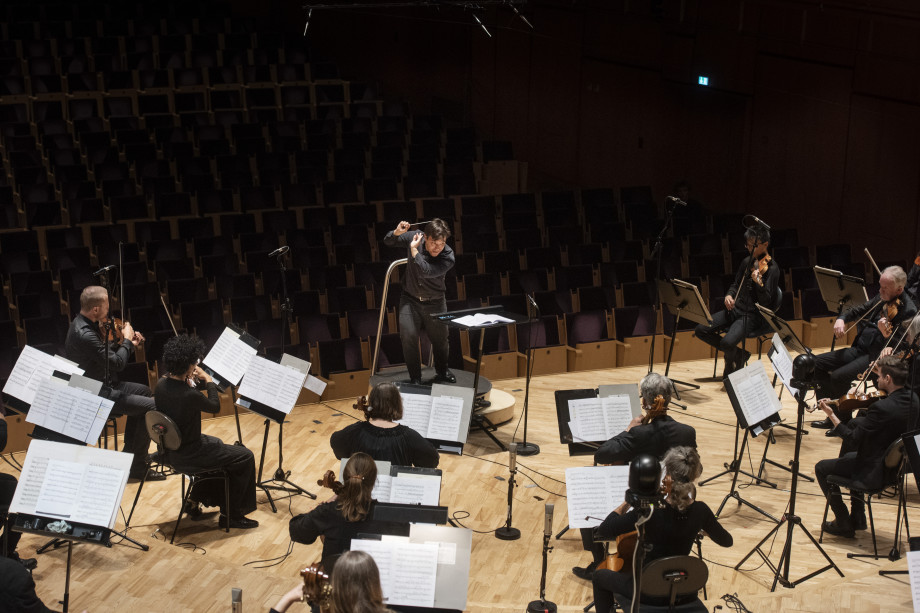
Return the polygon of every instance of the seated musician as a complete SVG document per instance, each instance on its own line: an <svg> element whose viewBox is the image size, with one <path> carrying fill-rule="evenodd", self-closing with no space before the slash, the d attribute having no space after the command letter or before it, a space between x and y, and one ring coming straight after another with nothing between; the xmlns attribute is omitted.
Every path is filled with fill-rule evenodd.
<svg viewBox="0 0 920 613"><path fill-rule="evenodd" d="M626 430L607 441L594 453L595 464L627 464L640 454L648 454L660 459L671 447L682 446L696 448L695 429L691 426L677 422L667 414L667 406L670 401L672 385L669 379L657 373L649 373L640 381L639 388L641 404L647 415L632 420ZM582 542L585 549L592 552L594 561L587 567L573 567L573 574L582 579L590 580L592 572L603 559L603 547L594 541L592 529L581 529Z"/></svg>
<svg viewBox="0 0 920 613"><path fill-rule="evenodd" d="M331 598L334 611L341 612L372 613L381 613L391 610L383 605L383 596L378 567L372 556L364 551L348 551L341 555L336 564L336 573L331 579ZM303 600L305 596L305 585L298 585L282 597L269 613L284 613L295 602Z"/></svg>
<svg viewBox="0 0 920 613"><path fill-rule="evenodd" d="M230 476L229 509L224 508L226 500L221 480L210 480L197 484L190 496L191 508L187 509L192 517L201 513L199 503L209 506L220 506L220 525L243 529L256 528L259 523L245 516L256 509L255 463L253 453L244 446L224 444L219 438L201 433L201 413L217 414L220 409L220 399L217 387L210 376L197 365L205 352L204 343L200 339L183 334L168 340L163 347L163 363L168 372L158 383L155 390L156 408L176 423L182 438L181 445L177 450L169 452L169 463L179 471L213 468L226 468ZM205 384L207 395L203 395L195 386L198 380Z"/></svg>
<svg viewBox="0 0 920 613"><path fill-rule="evenodd" d="M664 557L689 554L695 539L701 530L720 546L729 547L733 544L732 536L721 526L706 503L696 500L696 490L694 482L703 471L697 451L690 447L674 447L667 452L662 461L664 476L662 484L663 505L658 505L645 525L646 545L651 547L645 558L645 564ZM633 596L633 578L631 573L600 569L594 572L593 581L595 609L598 613L610 611L614 601L613 594L620 594L627 597ZM595 538L609 540L634 530L639 514L637 510L629 510L629 504L624 502L608 516L596 530ZM667 604L667 600L659 603L642 601L646 604Z"/></svg>
<svg viewBox="0 0 920 613"><path fill-rule="evenodd" d="M879 359L876 367L878 378L876 386L888 396L870 403L865 415L844 423L826 398L820 399L818 406L827 416L836 434L843 439L839 457L819 461L815 467L815 476L834 514L834 520L825 523L824 531L838 536L853 537L855 529L866 529L866 520L863 499L851 497L851 508L849 512L842 498L838 487L827 482L828 476L837 475L855 479L868 485L881 481L882 463L888 446L908 430L912 407L918 402L917 395L904 386L908 377L907 363L893 356L884 356Z"/></svg>
<svg viewBox="0 0 920 613"><path fill-rule="evenodd" d="M0 528L3 532L0 536L0 558L5 557L21 565L30 572L37 567L37 560L33 558L21 558L16 550L22 533L11 529L12 520L8 526L7 521L10 505L13 499L18 483L17 479L12 475L0 472ZM8 436L8 431L4 408L0 401L0 452L6 447Z"/></svg>
<svg viewBox="0 0 920 613"><path fill-rule="evenodd" d="M672 384L669 379L656 373L650 373L641 380L639 386L640 398L645 415L633 419L625 431L605 442L594 454L595 464L626 464L639 454L649 454L661 459L668 449L675 446L685 446L696 447L695 431L693 427L676 421L667 414L667 406L671 399Z"/></svg>
<svg viewBox="0 0 920 613"><path fill-rule="evenodd" d="M904 322L909 321L918 312L911 298L904 293L906 275L899 266L885 268L880 278L879 294L863 304L848 309L835 321L834 332L838 339L846 334L847 324L859 321L860 331L852 346L815 356L815 379L819 386L819 397L835 399L845 394L858 374L863 373L880 354L895 330ZM831 428L831 421L827 419L811 423L813 427Z"/></svg>
<svg viewBox="0 0 920 613"><path fill-rule="evenodd" d="M377 469L373 459L367 454L359 452L351 456L344 469L341 482L330 483L335 494L331 500L321 503L310 512L298 515L290 520L289 530L292 541L309 545L322 536L323 544L321 563L326 572L332 574L338 556L349 549L351 540L359 534L393 534L407 537L410 525L372 519L376 502L371 496L377 477Z"/></svg>
<svg viewBox="0 0 920 613"><path fill-rule="evenodd" d="M436 468L439 463L439 454L434 445L411 428L395 422L403 418L403 407L401 395L397 386L391 383L380 383L371 390L367 405L364 409L366 421L354 423L332 434L330 444L337 458L341 459L350 457L357 452L365 452L377 461L388 461L394 465Z"/></svg>
<svg viewBox="0 0 920 613"><path fill-rule="evenodd" d="M124 322L121 330L124 339L119 343L108 346L104 339L108 334L105 328L109 313L109 293L103 286L88 286L82 292L80 298L81 309L72 322L65 338L65 357L77 363L86 376L108 384L100 395L115 401L111 415L127 415L122 451L132 453L133 459L129 475L133 479L139 479L145 476L150 441L144 418L147 411L155 408L151 390L147 385L119 381L117 374L127 366L129 359L143 340L142 336L134 330L129 322ZM162 480L166 477L161 473L151 473L146 480ZM105 382L107 362L109 381Z"/></svg>
<svg viewBox="0 0 920 613"><path fill-rule="evenodd" d="M751 353L737 347L744 339L770 328L755 305L759 304L772 310L776 310L779 296L778 283L781 273L778 265L768 254L770 239L769 228L759 222L746 230L744 236L749 256L742 261L724 299L725 309L714 314L711 325L699 324L693 332L697 338L723 352L725 365L723 372L723 378L744 366Z"/></svg>

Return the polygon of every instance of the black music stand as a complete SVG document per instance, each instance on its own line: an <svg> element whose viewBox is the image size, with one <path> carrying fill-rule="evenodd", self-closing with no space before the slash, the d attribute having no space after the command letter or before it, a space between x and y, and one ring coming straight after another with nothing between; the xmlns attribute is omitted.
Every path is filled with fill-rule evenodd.
<svg viewBox="0 0 920 613"><path fill-rule="evenodd" d="M767 432L781 420L777 412L768 413L764 411L755 414L747 401L752 393L751 385L762 381L761 387L772 390L762 363L758 361L753 364L731 374L725 381L725 387L737 419L735 443L735 454L731 463L726 464L726 470L700 483L700 487L718 477L729 473L733 475L731 488L714 514L719 517L725 505L730 498L734 498L739 505L743 504L778 523L777 519L762 509L742 498L737 489L738 475L742 473L754 480L757 484L764 483L776 489L777 485L741 469L740 464L749 435L754 438L763 432ZM756 390L752 392L758 396L776 399L775 407L778 411L779 400L769 391L763 396L764 389ZM738 436L742 427L744 431L740 452L738 452Z"/></svg>
<svg viewBox="0 0 920 613"><path fill-rule="evenodd" d="M829 310L836 313L838 319L845 308L853 304L861 304L869 300L865 288L865 280L858 277L846 275L836 270L815 266L814 271L821 294ZM837 335L833 335L830 351L833 351Z"/></svg>
<svg viewBox="0 0 920 613"><path fill-rule="evenodd" d="M672 340L669 350L664 377L668 377L679 321L683 317L698 324L712 325L712 317L697 287L690 283L676 279L666 280L658 279L658 293L661 304L667 306L669 311L676 317L672 329ZM679 384L694 389L700 389L699 385L674 379L670 379L676 398L680 401L680 396L675 384ZM678 405L685 410L685 406Z"/></svg>
<svg viewBox="0 0 920 613"><path fill-rule="evenodd" d="M234 383L228 380L226 376L219 373L202 361L201 366L203 370L209 374L220 391L230 390L238 438L235 444L245 447L242 438L241 428L237 403L238 399L237 389L240 381L239 379ZM261 341L233 323L231 323L225 326L238 335L238 340L251 348L258 349Z"/></svg>

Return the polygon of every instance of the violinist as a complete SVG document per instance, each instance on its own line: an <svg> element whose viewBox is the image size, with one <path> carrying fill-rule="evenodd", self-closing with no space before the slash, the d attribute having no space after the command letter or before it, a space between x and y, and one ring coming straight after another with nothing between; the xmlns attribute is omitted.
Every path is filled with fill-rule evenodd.
<svg viewBox="0 0 920 613"><path fill-rule="evenodd" d="M350 457L357 452L368 453L374 460L387 461L396 465L435 468L439 465L439 454L434 445L415 431L407 426L397 423L403 416L403 407L402 400L398 387L392 383L385 382L377 385L371 390L367 403L360 402L354 406L363 410L365 421L352 424L332 434L330 444L337 458L341 459Z"/></svg>
<svg viewBox="0 0 920 613"><path fill-rule="evenodd" d="M209 375L197 365L205 352L205 345L200 339L183 334L167 340L163 349L163 363L168 372L158 383L155 390L155 401L158 410L174 420L181 435L181 443L178 449L169 452L169 463L178 470L199 471L205 469L225 469L229 476L229 508L224 508L227 503L222 480L209 480L198 483L189 496L189 506L186 510L192 518L201 514L200 505L220 507L220 527L247 529L258 527L258 522L245 516L256 509L255 463L253 453L244 446L224 444L219 438L201 433L201 413L217 414L221 408L217 386ZM196 388L199 382L205 384L206 396Z"/></svg>
<svg viewBox="0 0 920 613"><path fill-rule="evenodd" d="M744 338L754 336L761 330L769 330L769 326L755 305L758 304L775 311L781 296L777 285L781 274L779 267L769 254L770 232L766 225L758 221L746 229L744 236L749 256L743 259L736 273L735 278L724 299L725 309L715 314L711 325L699 324L695 330L695 336L704 342L722 351L725 363L723 377L743 367L751 353L738 347Z"/></svg>
<svg viewBox="0 0 920 613"><path fill-rule="evenodd" d="M645 559L646 564L663 557L689 554L695 539L701 530L722 547L730 547L733 543L732 536L721 526L708 505L696 500L696 489L694 481L703 473L699 455L695 449L690 447L674 447L667 452L662 460L663 473L662 492L665 504L657 505L646 525L646 545L650 547ZM633 595L633 577L631 573L600 569L595 572L592 580L596 612L609 611L614 603L613 594L620 594L629 597ZM618 536L634 530L639 516L637 509L629 510L629 504L624 502L612 512L596 530L595 535L597 539L612 540ZM643 604L656 605L668 605L667 598L660 602L643 599Z"/></svg>
<svg viewBox="0 0 920 613"><path fill-rule="evenodd" d="M654 372L644 376L639 385L640 398L645 415L633 419L626 430L607 441L595 452L594 459L596 464L626 464L639 454L649 454L661 459L668 449L675 446L687 446L696 448L695 430L692 426L679 423L667 414L667 406L670 401L672 385L669 379Z"/></svg>
<svg viewBox="0 0 920 613"><path fill-rule="evenodd" d="M595 453L594 458L596 464L629 464L637 455L648 454L661 459L669 449L680 446L696 449L695 429L691 426L679 423L667 414L667 406L670 401L672 385L669 379L655 372L646 375L639 383L640 398L645 415L633 419L625 430L604 443ZM593 562L587 567L573 567L573 574L582 579L589 580L596 567L603 559L603 548L595 542L591 529L581 529L582 546L593 555Z"/></svg>
<svg viewBox="0 0 920 613"><path fill-rule="evenodd" d="M846 310L834 323L834 332L838 339L846 335L847 324L856 324L861 328L852 346L815 356L815 381L819 384L818 397L838 398L847 392L857 375L864 372L879 355L888 342L894 330L917 314L917 310L911 298L904 293L906 276L902 268L894 266L882 270L878 295L866 302ZM813 427L831 428L831 421L827 419L811 423Z"/></svg>
<svg viewBox="0 0 920 613"><path fill-rule="evenodd" d="M351 540L359 534L388 534L409 536L409 525L372 519L376 502L371 496L377 477L377 469L374 461L369 455L359 452L350 457L344 469L341 480L329 483L334 493L333 498L316 506L311 512L298 515L291 519L289 526L291 541L309 545L314 543L318 538L323 537L322 564L325 571L334 576L334 566L339 555L349 549Z"/></svg>
<svg viewBox="0 0 920 613"><path fill-rule="evenodd" d="M905 387L908 372L906 363L893 356L883 356L876 363L878 389L888 395L869 405L865 415L846 422L841 421L827 398L820 399L818 406L827 416L836 434L843 439L839 457L819 461L815 467L815 476L835 516L835 520L825 523L824 531L835 535L852 538L856 529L866 530L866 520L863 499L851 497L851 507L849 511L843 501L838 486L827 483L828 476L835 475L851 478L867 485L880 484L882 477L884 456L889 445L908 430L911 407L917 403L917 396Z"/></svg>
<svg viewBox="0 0 920 613"><path fill-rule="evenodd" d="M80 299L81 309L70 324L65 341L65 357L77 363L86 376L105 383L102 395L114 401L112 416L127 415L124 437L123 451L134 454L129 476L133 479L142 479L147 471L147 456L150 440L145 423L144 414L155 407L151 389L147 385L118 381L118 373L124 370L143 337L135 331L129 322L124 322L121 332L123 338L120 342L112 340L109 312L109 298L107 290L101 286L88 286L82 291ZM148 481L166 479L162 473L152 472L147 477ZM108 362L109 381L104 381L106 372L106 362Z"/></svg>

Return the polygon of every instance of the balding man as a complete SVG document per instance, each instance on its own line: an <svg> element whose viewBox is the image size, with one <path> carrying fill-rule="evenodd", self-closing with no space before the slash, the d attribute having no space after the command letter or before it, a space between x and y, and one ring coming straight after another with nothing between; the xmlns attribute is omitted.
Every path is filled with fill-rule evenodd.
<svg viewBox="0 0 920 613"><path fill-rule="evenodd" d="M124 322L122 332L124 339L119 343L110 343L108 348L104 340L108 332L101 324L109 315L109 298L107 289L100 286L88 286L81 293L81 310L72 321L65 340L66 357L75 362L85 371L85 376L104 382L103 396L115 401L112 415L127 415L123 451L134 454L129 477L137 479L143 478L147 468L147 455L150 441L144 418L147 411L156 409L151 389L147 385L118 381L118 373L124 370L142 338L132 327L129 322ZM166 478L160 473L151 473L147 480L160 480ZM106 363L108 363L108 381L106 381Z"/></svg>
<svg viewBox="0 0 920 613"><path fill-rule="evenodd" d="M878 358L892 333L904 322L909 322L918 312L912 299L904 292L907 276L900 266L890 266L881 273L879 295L864 303L848 309L834 322L835 337L841 338L846 334L847 324L859 321L859 333L852 346L815 356L815 379L819 386L818 396L835 399L846 393L857 375L867 370L872 361ZM830 419L811 423L814 427L831 428Z"/></svg>

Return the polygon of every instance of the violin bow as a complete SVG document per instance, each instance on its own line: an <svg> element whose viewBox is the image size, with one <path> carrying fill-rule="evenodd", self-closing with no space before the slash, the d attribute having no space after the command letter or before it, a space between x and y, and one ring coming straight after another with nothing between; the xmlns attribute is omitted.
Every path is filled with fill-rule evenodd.
<svg viewBox="0 0 920 613"><path fill-rule="evenodd" d="M868 249L869 248L864 248L864 252L868 258L873 267L879 276L879 278L882 274L882 272L876 263L874 259Z"/></svg>

